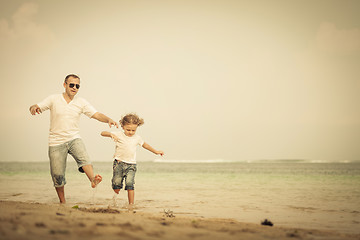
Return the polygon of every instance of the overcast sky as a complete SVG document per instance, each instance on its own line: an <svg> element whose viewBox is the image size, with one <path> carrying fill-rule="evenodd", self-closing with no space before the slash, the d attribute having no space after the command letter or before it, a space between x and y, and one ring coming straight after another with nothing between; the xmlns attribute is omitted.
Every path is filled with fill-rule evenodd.
<svg viewBox="0 0 360 240"><path fill-rule="evenodd" d="M47 152L49 121L49 111L37 116L30 115L28 108L51 94L63 92L63 78L72 72L81 76L81 88L78 95L84 97L99 111L116 120L128 112L137 112L146 122L137 131L151 146L165 152L165 159L205 160L210 159L239 160L274 159L303 159L333 161L360 160L360 1L356 0L263 0L226 0L198 1L194 0L144 1L86 1L44 1L0 0L0 20L1 138L1 161L48 161ZM81 134L93 161L110 161L114 151L114 143L100 136L100 132L109 129L105 124L81 116ZM138 149L138 161L159 158L143 149Z"/></svg>

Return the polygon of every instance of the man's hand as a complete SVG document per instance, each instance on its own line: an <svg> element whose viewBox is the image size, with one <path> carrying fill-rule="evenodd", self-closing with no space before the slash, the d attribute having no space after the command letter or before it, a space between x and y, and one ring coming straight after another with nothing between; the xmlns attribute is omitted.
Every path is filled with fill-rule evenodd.
<svg viewBox="0 0 360 240"><path fill-rule="evenodd" d="M109 127L111 128L112 126L116 126L118 128L119 127L117 122L116 122L111 119L109 119L108 122Z"/></svg>
<svg viewBox="0 0 360 240"><path fill-rule="evenodd" d="M29 110L32 115L36 115L36 112L38 114L42 113L41 109L40 108L37 104L33 105L29 108Z"/></svg>

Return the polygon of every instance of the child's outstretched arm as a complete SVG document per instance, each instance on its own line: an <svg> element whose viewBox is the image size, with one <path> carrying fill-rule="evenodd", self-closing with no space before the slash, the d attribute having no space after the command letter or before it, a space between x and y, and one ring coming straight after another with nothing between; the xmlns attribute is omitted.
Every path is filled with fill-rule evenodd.
<svg viewBox="0 0 360 240"><path fill-rule="evenodd" d="M118 141L119 140L117 136L107 131L103 131L102 133L101 131L101 136L108 137L112 138L114 141Z"/></svg>
<svg viewBox="0 0 360 240"><path fill-rule="evenodd" d="M142 146L144 148L154 153L154 154L163 156L164 154L164 152L163 151L159 151L155 150L155 149L145 142L144 143Z"/></svg>

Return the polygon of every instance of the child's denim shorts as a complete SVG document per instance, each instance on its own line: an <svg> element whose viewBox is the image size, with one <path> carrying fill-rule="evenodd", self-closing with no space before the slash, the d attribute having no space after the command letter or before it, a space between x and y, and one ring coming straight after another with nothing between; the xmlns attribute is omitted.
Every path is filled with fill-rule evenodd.
<svg viewBox="0 0 360 240"><path fill-rule="evenodd" d="M136 164L129 164L121 161L115 160L114 159L113 165L113 169L112 188L115 189L122 189L123 185L123 181L125 178L125 190L134 190L135 178L135 174L137 170L137 168Z"/></svg>
<svg viewBox="0 0 360 240"><path fill-rule="evenodd" d="M91 165L91 163L84 144L81 138L77 138L70 141L59 145L53 146L49 146L49 153L48 151L50 162L50 169L53 182L55 187L63 187L66 183L65 175L67 155L71 154L77 163L79 172L84 172L81 166Z"/></svg>

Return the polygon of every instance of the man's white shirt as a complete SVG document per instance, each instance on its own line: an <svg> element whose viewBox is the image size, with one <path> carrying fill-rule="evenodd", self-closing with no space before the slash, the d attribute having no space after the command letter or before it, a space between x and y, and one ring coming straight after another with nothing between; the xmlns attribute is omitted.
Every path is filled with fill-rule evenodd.
<svg viewBox="0 0 360 240"><path fill-rule="evenodd" d="M50 110L50 123L49 142L49 146L59 145L77 138L80 138L80 131L79 126L80 118L81 114L84 114L90 118L97 112L95 108L83 98L75 96L71 102L67 103L64 98L63 94L54 94L44 99L44 100L37 104L42 111Z"/></svg>

